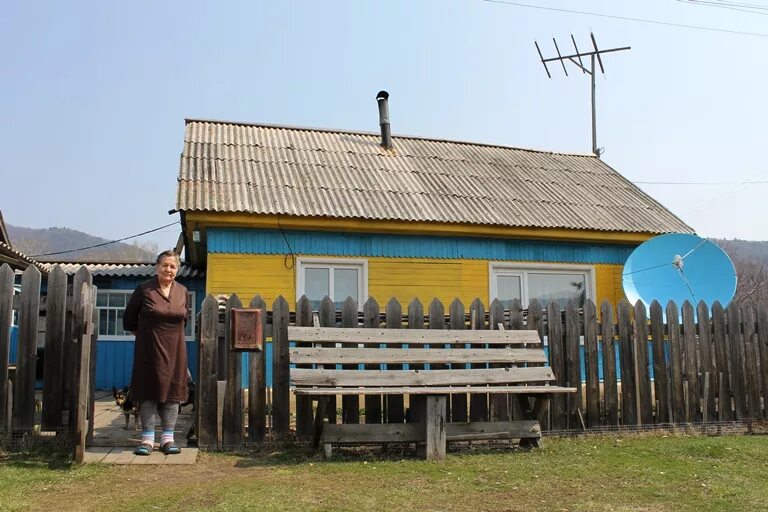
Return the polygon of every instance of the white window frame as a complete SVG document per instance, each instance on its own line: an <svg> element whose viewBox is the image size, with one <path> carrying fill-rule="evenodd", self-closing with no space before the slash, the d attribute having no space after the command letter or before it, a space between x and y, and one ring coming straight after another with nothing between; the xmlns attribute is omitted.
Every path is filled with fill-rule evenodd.
<svg viewBox="0 0 768 512"><path fill-rule="evenodd" d="M358 310L363 312L363 307L368 298L368 260L360 258L313 258L297 257L296 296L297 300L304 294L305 288L305 274L304 269L308 266L314 266L332 269L338 268L343 269L355 269L360 271L358 287ZM333 278L328 285L333 286ZM332 289L328 290L332 293Z"/></svg>
<svg viewBox="0 0 768 512"><path fill-rule="evenodd" d="M195 341L196 292L187 290L189 296L191 313L191 317L188 321L188 325L191 324L191 336L185 336L186 341ZM136 338L132 335L105 335L99 334L97 339L107 341L130 341ZM122 293L126 295L126 305L134 290L118 289L98 289L96 293ZM96 310L107 309L116 309L114 308L106 308L95 306ZM98 333L100 330L100 325L98 322L95 327ZM98 316L100 323L100 312Z"/></svg>
<svg viewBox="0 0 768 512"><path fill-rule="evenodd" d="M496 278L498 274L516 275L521 277L521 301L524 308L528 306L530 299L528 293L528 273L534 273L563 274L584 273L586 285L586 299L594 300L596 287L595 280L595 269L593 265L566 264L554 263L528 263L495 261L489 263L489 299L491 303L497 296L498 290ZM546 303L541 305L546 307Z"/></svg>

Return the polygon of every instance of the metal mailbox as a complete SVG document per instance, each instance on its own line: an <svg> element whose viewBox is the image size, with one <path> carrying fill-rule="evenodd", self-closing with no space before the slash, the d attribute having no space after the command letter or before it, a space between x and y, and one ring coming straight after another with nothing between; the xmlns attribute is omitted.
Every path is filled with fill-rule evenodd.
<svg viewBox="0 0 768 512"><path fill-rule="evenodd" d="M262 317L263 313L262 309L248 308L232 308L230 316L231 349L235 351L263 351L263 332Z"/></svg>

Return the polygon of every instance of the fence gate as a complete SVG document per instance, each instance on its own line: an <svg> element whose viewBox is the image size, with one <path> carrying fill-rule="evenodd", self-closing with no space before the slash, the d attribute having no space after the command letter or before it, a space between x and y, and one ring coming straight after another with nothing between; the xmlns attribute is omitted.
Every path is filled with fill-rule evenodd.
<svg viewBox="0 0 768 512"><path fill-rule="evenodd" d="M43 437L55 434L57 440L72 447L74 460L82 462L87 442L92 439L94 408L96 321L96 288L92 283L91 275L84 266L75 274L71 287L63 270L57 266L47 275L47 294L41 295L42 273L34 266L29 267L22 273L20 292L14 286L15 272L5 263L0 268L0 433L7 440L26 439L34 443L35 436ZM45 339L38 341L40 328L41 310L45 312ZM39 385L38 353L41 347L43 356L42 366L42 391ZM36 413L39 409L40 424L36 423ZM9 356L15 352L13 361Z"/></svg>

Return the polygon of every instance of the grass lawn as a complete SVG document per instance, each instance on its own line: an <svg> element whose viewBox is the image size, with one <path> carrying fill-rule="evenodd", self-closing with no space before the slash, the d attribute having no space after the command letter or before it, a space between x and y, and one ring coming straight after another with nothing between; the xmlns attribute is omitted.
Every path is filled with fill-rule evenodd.
<svg viewBox="0 0 768 512"><path fill-rule="evenodd" d="M385 459L359 454L342 455L327 463L302 451L274 452L246 455L202 454L195 466L120 466L90 465L77 467L28 456L0 456L0 510L132 511L157 510L186 511L292 510L306 512L317 510L398 510L403 512L430 510L514 511L533 510L574 511L711 511L768 510L768 436L703 437L635 435L623 437L613 436L544 440L544 448L530 452L486 449L452 454L442 463L429 463L413 459Z"/></svg>

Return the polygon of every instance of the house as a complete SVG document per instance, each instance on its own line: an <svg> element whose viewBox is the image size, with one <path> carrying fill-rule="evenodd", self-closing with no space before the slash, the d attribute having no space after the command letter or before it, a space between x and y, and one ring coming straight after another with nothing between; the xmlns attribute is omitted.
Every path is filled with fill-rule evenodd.
<svg viewBox="0 0 768 512"><path fill-rule="evenodd" d="M48 273L45 267L35 260L28 256L14 249L11 242L1 211L0 212L0 265L6 263L15 271L22 271L31 265L35 266L44 274Z"/></svg>
<svg viewBox="0 0 768 512"><path fill-rule="evenodd" d="M138 284L154 276L155 268L154 262L57 262L44 263L46 268L51 271L57 263L68 276L73 276L83 265L90 272L97 289L96 307L99 315L96 360L96 389L111 389L112 386L121 387L129 384L133 364L134 336L123 330L122 321L123 312L128 299ZM188 289L192 306L192 310L186 326L186 333L188 356L188 364L194 376L197 376L197 343L195 337L195 325L197 313L204 298L204 272L182 262L176 279Z"/></svg>
<svg viewBox="0 0 768 512"><path fill-rule="evenodd" d="M383 306L393 296L404 305L418 297L426 307L435 296L447 306L457 296L466 306L477 296L487 305L493 300L521 299L525 306L534 297L543 303L556 299L563 307L569 298L617 301L622 297L622 266L634 247L655 235L669 232L692 233L692 228L596 156L550 152L494 145L406 136L390 136L386 93L379 93L381 134L375 133L187 119L179 170L176 209L181 215L188 263L206 268L206 293L236 293L246 301L259 292L269 304L280 294L292 305L304 293L315 303L328 294L337 303L351 295L360 306L371 296Z"/></svg>

